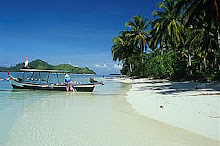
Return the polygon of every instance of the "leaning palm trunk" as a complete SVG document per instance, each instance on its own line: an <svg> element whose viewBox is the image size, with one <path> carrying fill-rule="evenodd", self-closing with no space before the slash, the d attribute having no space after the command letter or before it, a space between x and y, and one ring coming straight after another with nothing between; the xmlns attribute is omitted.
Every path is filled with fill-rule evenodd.
<svg viewBox="0 0 220 146"><path fill-rule="evenodd" d="M218 38L218 46L219 48L218 49L220 50L220 32L218 31L217 30ZM219 61L217 61L218 63L218 69L220 72L220 65ZM219 30L219 29L218 28L218 30Z"/></svg>
<svg viewBox="0 0 220 146"><path fill-rule="evenodd" d="M204 64L204 69L206 70L207 65L206 64L206 55L203 60Z"/></svg>
<svg viewBox="0 0 220 146"><path fill-rule="evenodd" d="M130 62L129 66L131 74L132 72L132 64Z"/></svg>
<svg viewBox="0 0 220 146"><path fill-rule="evenodd" d="M163 58L163 47L161 47L161 51L160 54L161 52L160 56L161 54L160 64L162 64Z"/></svg>
<svg viewBox="0 0 220 146"><path fill-rule="evenodd" d="M188 55L188 65L190 72L191 76L192 74L192 66L191 53L191 48L194 41L192 40L190 44L189 48L188 52L189 50Z"/></svg>
<svg viewBox="0 0 220 146"><path fill-rule="evenodd" d="M161 47L161 58L163 55L163 47Z"/></svg>
<svg viewBox="0 0 220 146"><path fill-rule="evenodd" d="M192 75L192 67L191 54L189 52L188 57L188 66L190 70L190 74Z"/></svg>
<svg viewBox="0 0 220 146"><path fill-rule="evenodd" d="M199 64L200 68L200 73L202 73L202 64L201 60Z"/></svg>
<svg viewBox="0 0 220 146"><path fill-rule="evenodd" d="M218 32L218 43L220 49L220 33L219 35L220 32Z"/></svg>

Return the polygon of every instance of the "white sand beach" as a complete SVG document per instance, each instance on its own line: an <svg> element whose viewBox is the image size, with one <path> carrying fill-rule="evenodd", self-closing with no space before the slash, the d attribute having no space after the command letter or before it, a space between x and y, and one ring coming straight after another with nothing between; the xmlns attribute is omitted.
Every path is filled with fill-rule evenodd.
<svg viewBox="0 0 220 146"><path fill-rule="evenodd" d="M187 130L206 137L220 141L220 84L216 83L207 83L185 82L171 82L167 80L134 79L134 80L127 78L117 78L113 80L117 80L124 83L131 83L132 87L127 94L127 100L133 107L136 111L150 118L163 122L167 124Z"/></svg>

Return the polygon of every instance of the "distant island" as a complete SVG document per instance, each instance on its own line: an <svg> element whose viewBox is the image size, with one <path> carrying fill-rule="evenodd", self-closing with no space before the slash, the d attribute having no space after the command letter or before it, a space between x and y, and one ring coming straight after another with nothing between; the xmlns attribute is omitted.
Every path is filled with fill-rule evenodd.
<svg viewBox="0 0 220 146"><path fill-rule="evenodd" d="M62 64L55 66L48 63L40 59L36 59L36 60L29 62L29 66L34 68L36 69L49 70L53 69L51 70L61 70L70 71L70 73L77 74L97 74L92 70L91 70L87 67L82 68L70 65L71 64ZM19 63L14 66L13 66L9 68L4 67L0 67L0 72L4 72L8 70L11 72L19 72L21 68L25 67L24 66L24 62L20 63Z"/></svg>

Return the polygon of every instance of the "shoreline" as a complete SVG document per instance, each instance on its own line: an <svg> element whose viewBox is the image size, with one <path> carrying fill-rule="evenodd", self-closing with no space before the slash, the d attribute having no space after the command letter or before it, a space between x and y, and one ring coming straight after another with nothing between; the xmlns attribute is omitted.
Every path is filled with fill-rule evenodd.
<svg viewBox="0 0 220 146"><path fill-rule="evenodd" d="M132 106L137 112L152 119L160 121L172 126L176 127L216 140L220 141L220 115L219 111L220 107L220 83L208 83L186 82L173 82L166 80L151 80L146 78L138 79L133 80L128 78L114 78L113 80L121 82L131 84L131 89L127 93L126 99Z"/></svg>

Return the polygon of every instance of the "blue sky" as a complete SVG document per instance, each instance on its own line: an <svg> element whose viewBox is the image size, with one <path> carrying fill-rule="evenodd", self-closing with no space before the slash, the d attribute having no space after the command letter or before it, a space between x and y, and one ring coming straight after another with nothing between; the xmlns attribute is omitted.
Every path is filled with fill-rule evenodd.
<svg viewBox="0 0 220 146"><path fill-rule="evenodd" d="M132 16L139 14L152 19L151 14L156 8L156 5L160 0L101 0L21 0L0 0L0 66L8 67L24 61L26 55L30 61L37 59L41 59L51 64L55 65L63 63L67 63L81 67L86 67L86 66L100 74L119 73L119 67L116 63L112 61L111 48L112 44L112 38L118 35L119 31L125 30L125 23L130 20Z"/></svg>

